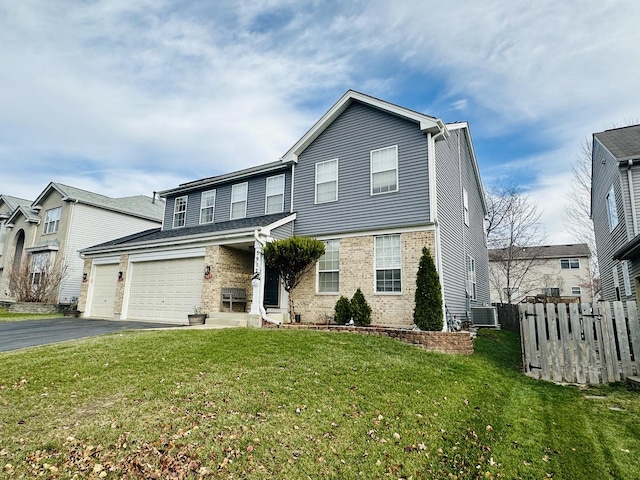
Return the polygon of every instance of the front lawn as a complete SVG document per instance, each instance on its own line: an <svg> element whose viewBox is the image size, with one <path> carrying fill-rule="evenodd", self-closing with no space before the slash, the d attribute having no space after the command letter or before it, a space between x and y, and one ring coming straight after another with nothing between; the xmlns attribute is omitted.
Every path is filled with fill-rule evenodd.
<svg viewBox="0 0 640 480"><path fill-rule="evenodd" d="M534 381L519 373L519 339L510 332L483 332L476 341L476 355L461 357L432 353L389 339L346 333L279 330L232 329L131 332L0 354L0 471L5 477L88 478L171 478L170 474L225 478L504 478L640 478L640 396L620 385L588 390Z"/></svg>

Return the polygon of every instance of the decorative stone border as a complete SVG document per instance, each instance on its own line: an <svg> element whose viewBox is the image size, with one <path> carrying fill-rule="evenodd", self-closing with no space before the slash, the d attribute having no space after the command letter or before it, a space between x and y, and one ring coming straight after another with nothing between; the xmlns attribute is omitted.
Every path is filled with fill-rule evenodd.
<svg viewBox="0 0 640 480"><path fill-rule="evenodd" d="M321 325L315 324L282 324L279 328L312 330L325 331L340 331L394 338L407 343L421 346L426 350L452 354L465 355L470 355L474 353L472 334L469 332L439 332L412 330L390 327L377 326L363 327L325 324ZM263 322L263 327L271 328L275 328L275 325Z"/></svg>

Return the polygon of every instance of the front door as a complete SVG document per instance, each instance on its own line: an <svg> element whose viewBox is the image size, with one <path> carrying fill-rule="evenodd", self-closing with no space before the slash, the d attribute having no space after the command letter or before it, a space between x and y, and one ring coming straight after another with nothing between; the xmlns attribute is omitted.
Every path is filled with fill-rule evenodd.
<svg viewBox="0 0 640 480"><path fill-rule="evenodd" d="M266 268L265 276L264 297L264 307L279 307L280 280L277 272L271 269Z"/></svg>

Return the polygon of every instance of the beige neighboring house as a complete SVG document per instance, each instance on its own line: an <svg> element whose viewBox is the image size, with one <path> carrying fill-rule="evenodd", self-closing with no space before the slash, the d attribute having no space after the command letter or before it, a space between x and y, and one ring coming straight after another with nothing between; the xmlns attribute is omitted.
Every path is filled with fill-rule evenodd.
<svg viewBox="0 0 640 480"><path fill-rule="evenodd" d="M526 247L518 249L489 249L489 260L491 291L491 302L496 303L518 303L534 297L544 301L549 298L558 299L569 302L591 303L593 299L590 269L590 252L587 244L567 244ZM506 281L508 275L511 281Z"/></svg>
<svg viewBox="0 0 640 480"><path fill-rule="evenodd" d="M28 260L34 270L47 263L52 264L62 259L67 266L67 273L57 292L57 303L71 303L79 297L83 276L83 262L77 251L97 243L161 225L164 205L162 200L144 196L113 198L58 183L51 182L34 201L4 195L0 195L0 300L15 301L10 283L11 270Z"/></svg>

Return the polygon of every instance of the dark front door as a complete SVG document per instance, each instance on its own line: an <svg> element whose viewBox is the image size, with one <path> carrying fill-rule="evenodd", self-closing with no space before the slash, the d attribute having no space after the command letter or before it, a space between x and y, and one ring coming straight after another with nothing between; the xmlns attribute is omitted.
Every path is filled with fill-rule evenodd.
<svg viewBox="0 0 640 480"><path fill-rule="evenodd" d="M280 284L279 277L278 273L271 269L267 268L265 274L264 302L264 307L279 307L279 300Z"/></svg>

